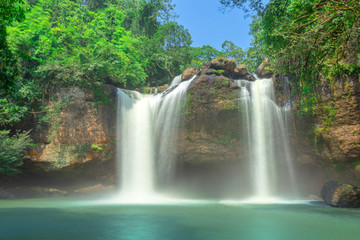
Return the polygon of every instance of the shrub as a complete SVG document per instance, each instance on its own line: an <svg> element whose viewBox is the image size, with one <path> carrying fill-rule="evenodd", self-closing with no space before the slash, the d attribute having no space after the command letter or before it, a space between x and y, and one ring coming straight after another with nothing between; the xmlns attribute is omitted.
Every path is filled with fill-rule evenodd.
<svg viewBox="0 0 360 240"><path fill-rule="evenodd" d="M9 131L0 131L0 176L14 176L22 172L18 168L23 165L22 158L23 154L25 150L30 144L32 140L29 135L28 132L18 133L12 136L9 135Z"/></svg>

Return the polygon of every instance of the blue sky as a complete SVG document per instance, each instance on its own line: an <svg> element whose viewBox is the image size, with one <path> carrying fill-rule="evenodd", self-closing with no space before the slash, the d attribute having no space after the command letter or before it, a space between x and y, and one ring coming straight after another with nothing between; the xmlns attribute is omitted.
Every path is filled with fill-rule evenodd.
<svg viewBox="0 0 360 240"><path fill-rule="evenodd" d="M221 5L218 0L174 0L172 1L175 5L175 11L178 16L177 22L189 30L193 42L192 46L197 47L204 45L209 45L218 49L221 50L222 43L226 40L232 41L237 45L244 49L250 46L251 36L248 34L250 29L249 26L252 17L244 18L244 13L238 9L226 9L225 14L219 9Z"/></svg>

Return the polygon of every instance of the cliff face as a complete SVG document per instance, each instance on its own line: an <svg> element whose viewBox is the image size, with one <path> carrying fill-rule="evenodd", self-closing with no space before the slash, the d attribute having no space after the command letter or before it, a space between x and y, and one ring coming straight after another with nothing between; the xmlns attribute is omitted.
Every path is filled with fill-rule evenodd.
<svg viewBox="0 0 360 240"><path fill-rule="evenodd" d="M353 162L359 160L360 152L360 77L335 79L331 84L323 82L322 86L321 103L319 107L322 111L317 115L315 132L319 139L319 147L321 151L321 156L332 161L341 162Z"/></svg>
<svg viewBox="0 0 360 240"><path fill-rule="evenodd" d="M244 79L253 77L247 71L247 66L236 66L235 62L227 59L220 59L203 66L196 79L193 85L188 88L187 95L186 109L183 118L182 134L178 142L177 151L177 156L179 165L177 182L183 187L185 193L191 192L193 197L198 191L202 194L208 194L209 197L216 196L226 196L233 197L239 194L239 188L243 188L241 192L246 192L249 185L248 181L249 171L248 160L248 146L245 139L246 130L241 124L239 100L239 88L233 81L233 77ZM234 186L234 182L237 187L228 187Z"/></svg>
<svg viewBox="0 0 360 240"><path fill-rule="evenodd" d="M287 100L292 99L293 110L289 137L299 193L305 196L311 193L318 194L323 184L330 180L335 180L360 185L360 77L344 78L329 81L324 81L318 91L318 100L316 106L315 115L304 115L297 106L300 99L291 93L291 86L287 78L273 76L278 105L285 105ZM248 152L247 145L244 141L244 128L239 117L240 110L237 101L239 95L238 88L234 85L232 80L223 75L232 77L228 70L221 71L209 68L201 71L196 82L188 91L187 108L185 118L185 131L179 145L179 158L183 165L183 174L196 180L205 175L216 179L220 182L225 178L237 178L238 183L249 178L249 167L246 159ZM272 68L265 62L256 74L268 77L273 73L268 70ZM212 187L216 188L217 184L213 183ZM246 78L245 74L242 78Z"/></svg>
<svg viewBox="0 0 360 240"><path fill-rule="evenodd" d="M25 155L21 185L42 186L42 189L32 189L28 195L63 195L71 193L99 192L115 189L117 175L115 158L116 128L116 90L109 86L102 86L99 90L87 90L76 88L58 89L44 105L56 110L57 102L62 101L61 107L52 115L46 128L36 130L32 132L36 142L35 147ZM176 181L180 190L194 192L201 188L203 194L226 196L230 192L234 190L234 183L239 184L235 188L236 192L246 192L249 185L248 143L244 142L246 130L242 124L239 112L243 111L238 103L239 89L233 82L233 78L253 80L247 72L246 66L238 66L230 60L217 60L205 66L200 70L190 68L184 80L197 73L197 78L189 88L187 94L186 109L182 116L182 125L176 147L176 153L178 165ZM359 77L355 78L340 79L329 84L324 81L319 92L320 100L316 106L316 116L302 115L296 106L299 100L296 96L292 96L287 79L273 76L273 81L275 86L278 104L283 105L291 96L294 100L293 105L292 130L289 135L293 154L298 185L302 194L318 193L325 182L329 180L345 181L354 184L360 184L360 81ZM258 73L269 77L269 66L265 64ZM11 185L18 186L19 182L15 182ZM227 186L232 183L231 191Z"/></svg>
<svg viewBox="0 0 360 240"><path fill-rule="evenodd" d="M11 182L8 186L19 185L24 186L58 187L67 189L66 191L60 190L61 195L76 192L87 192L83 188L93 191L107 190L115 183L116 170L114 158L115 152L116 132L115 128L116 124L116 89L109 86L104 86L95 90L88 90L77 88L61 88L54 92L48 102L44 102L44 106L48 111L49 120L40 127L34 127L32 133L35 143L33 148L25 154L22 169L23 174L18 179ZM53 194L47 190L23 190L19 189L19 196ZM55 195L60 193L52 191ZM91 186L97 186L94 190ZM33 120L35 124L38 119Z"/></svg>
<svg viewBox="0 0 360 240"><path fill-rule="evenodd" d="M319 188L328 180L334 180L360 185L360 163L359 161L360 151L360 79L358 75L355 77L351 77L328 80L328 81L323 80L318 91L318 100L315 106L315 114L312 116L305 116L300 113L300 109L296 108L296 104L300 101L299 99L295 102L293 111L295 130L293 141L296 148L297 160L308 166L309 172L318 169L318 178L313 183Z"/></svg>

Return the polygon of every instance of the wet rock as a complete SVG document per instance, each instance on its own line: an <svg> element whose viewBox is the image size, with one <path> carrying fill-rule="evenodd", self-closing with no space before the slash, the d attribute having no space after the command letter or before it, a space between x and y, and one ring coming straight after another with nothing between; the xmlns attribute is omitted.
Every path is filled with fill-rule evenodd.
<svg viewBox="0 0 360 240"><path fill-rule="evenodd" d="M102 193L111 191L116 189L114 185L110 185L106 186L102 184L98 184L91 186L87 187L79 188L81 189L76 189L74 192L78 194L87 194Z"/></svg>
<svg viewBox="0 0 360 240"><path fill-rule="evenodd" d="M243 64L241 64L237 66L236 67L234 70L232 75L233 79L247 79L248 75L248 66Z"/></svg>
<svg viewBox="0 0 360 240"><path fill-rule="evenodd" d="M236 67L236 62L233 60L232 60L225 58L216 58L218 59L213 59L210 64L210 68L217 70L223 71L223 74L221 74L230 78L233 72Z"/></svg>
<svg viewBox="0 0 360 240"><path fill-rule="evenodd" d="M185 70L182 74L181 77L182 82L183 81L188 80L192 78L192 77L196 75L201 71L196 67L190 67L186 69Z"/></svg>
<svg viewBox="0 0 360 240"><path fill-rule="evenodd" d="M269 64L269 60L267 59L266 58L256 70L255 73L259 78L271 78L274 72L273 71L273 67Z"/></svg>
<svg viewBox="0 0 360 240"><path fill-rule="evenodd" d="M29 189L29 195L33 197L60 197L68 195L68 192L60 189L47 187L33 187Z"/></svg>
<svg viewBox="0 0 360 240"><path fill-rule="evenodd" d="M224 72L224 70L220 70L210 69L211 68L203 70L201 72L202 75L217 76L221 76Z"/></svg>
<svg viewBox="0 0 360 240"><path fill-rule="evenodd" d="M306 200L315 201L321 201L322 199L322 198L315 194L311 194L309 195L305 198Z"/></svg>
<svg viewBox="0 0 360 240"><path fill-rule="evenodd" d="M234 125L238 120L238 114L239 108L237 100L239 88L234 84L232 80L223 76L215 75L218 70L210 69L206 70L201 70L209 74L202 73L193 85L188 89L187 96L187 103L185 117L185 126L183 138L179 140L178 153L179 159L188 165L195 166L218 166L231 165L238 160L238 152L244 149L239 140L238 131L234 130Z"/></svg>
<svg viewBox="0 0 360 240"><path fill-rule="evenodd" d="M335 181L328 181L323 187L321 191L321 196L324 201L331 206L335 207L356 208L360 207L360 188L349 184L340 183Z"/></svg>
<svg viewBox="0 0 360 240"><path fill-rule="evenodd" d="M142 87L139 89L136 90L142 93L149 94L159 93L163 92L169 88L169 84L166 84L161 86L155 87Z"/></svg>

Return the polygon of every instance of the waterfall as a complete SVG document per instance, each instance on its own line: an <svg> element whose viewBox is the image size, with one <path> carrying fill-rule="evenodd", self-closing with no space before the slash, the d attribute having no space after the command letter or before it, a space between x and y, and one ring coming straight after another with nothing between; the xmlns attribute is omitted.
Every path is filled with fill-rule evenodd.
<svg viewBox="0 0 360 240"><path fill-rule="evenodd" d="M162 184L171 182L175 169L176 160L175 151L180 123L180 116L185 105L186 95L186 91L193 78L184 82L179 82L179 76L173 80L172 87L162 93L154 95L144 95L134 91L123 90L119 89L117 93L117 149L116 149L119 168L118 173L119 177L118 180L121 187L119 198L126 198L132 201L140 201L145 199L149 199L155 196Z"/></svg>
<svg viewBox="0 0 360 240"><path fill-rule="evenodd" d="M240 88L239 106L241 115L241 126L247 129L245 136L247 138L251 176L251 180L253 192L252 195L254 200L259 201L266 201L270 199L284 195L285 191L293 193L294 189L294 176L290 151L286 130L287 126L286 120L291 113L289 107L279 107L275 102L275 97L273 83L272 79L256 79L255 81L239 80L234 81Z"/></svg>

